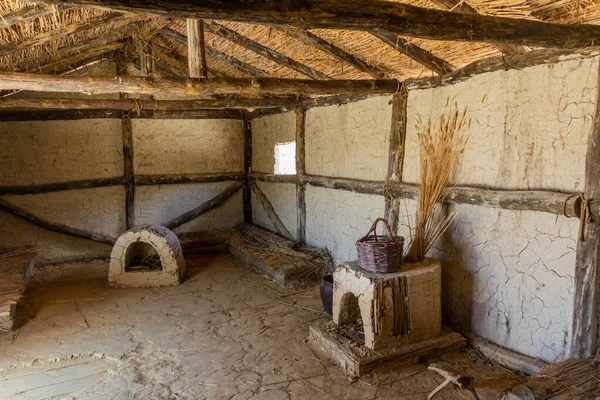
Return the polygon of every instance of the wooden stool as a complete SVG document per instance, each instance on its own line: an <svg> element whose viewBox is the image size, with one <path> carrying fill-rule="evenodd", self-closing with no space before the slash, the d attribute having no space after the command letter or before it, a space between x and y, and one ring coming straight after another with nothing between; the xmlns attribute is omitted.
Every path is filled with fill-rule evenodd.
<svg viewBox="0 0 600 400"><path fill-rule="evenodd" d="M480 400L474 388L474 383L475 379L473 376L467 375L460 369L444 363L434 363L429 365L428 370L435 371L444 377L445 381L433 390L428 396L428 400L431 400L438 392L451 383L457 386L461 389L469 392L475 400Z"/></svg>

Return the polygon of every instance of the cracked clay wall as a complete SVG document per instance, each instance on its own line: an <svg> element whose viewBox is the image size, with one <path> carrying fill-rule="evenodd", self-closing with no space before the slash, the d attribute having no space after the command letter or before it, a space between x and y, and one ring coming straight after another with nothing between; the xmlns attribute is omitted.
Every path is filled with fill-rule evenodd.
<svg viewBox="0 0 600 400"><path fill-rule="evenodd" d="M123 176L123 159L121 119L100 119L0 122L0 186L24 186ZM194 174L243 171L243 136L241 120L133 120L135 174ZM123 185L116 186L70 190L28 195L4 195L1 199L16 205L37 216L54 222L116 237L125 230L125 191ZM233 182L203 183L166 185L138 186L136 190L135 224L161 223L192 209L217 194ZM39 258L52 259L71 256L107 254L111 246L52 232L38 227L6 212L0 212L0 247L31 245L39 249ZM220 207L178 228L177 232L229 227L242 220L241 193L237 193Z"/></svg>
<svg viewBox="0 0 600 400"><path fill-rule="evenodd" d="M468 107L468 113L472 120L468 143L457 178L459 184L497 189L538 189L574 192L584 190L585 156L596 101L598 61L597 57L571 57L555 64L541 65L520 70L500 71L479 75L452 86L408 92L408 123L404 172L404 181L416 182L418 175L418 144L415 125L417 120L438 119L447 102L458 104L459 108ZM441 258L443 263L443 305L446 318L455 324L510 349L549 361L560 360L568 357L573 313L573 281L578 220L541 212L507 210L460 204L449 206L449 211L456 211L458 215L451 228L430 255ZM406 200L407 215L414 216L415 201ZM399 230L406 234L406 226Z"/></svg>

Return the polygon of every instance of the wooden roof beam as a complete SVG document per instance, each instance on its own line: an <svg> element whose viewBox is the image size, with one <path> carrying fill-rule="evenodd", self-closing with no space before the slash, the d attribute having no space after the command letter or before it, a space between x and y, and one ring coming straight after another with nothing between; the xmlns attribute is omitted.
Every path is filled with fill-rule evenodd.
<svg viewBox="0 0 600 400"><path fill-rule="evenodd" d="M188 57L188 70L190 78L194 78L207 77L207 68L205 47L204 34L204 24L202 20L198 19L187 19Z"/></svg>
<svg viewBox="0 0 600 400"><path fill-rule="evenodd" d="M376 31L371 34L405 55L440 75L456 70L455 66L416 45L410 43L396 34L389 32L378 32Z"/></svg>
<svg viewBox="0 0 600 400"><path fill-rule="evenodd" d="M185 79L165 79L124 76L109 77L103 76L68 76L42 75L12 72L2 72L0 76L0 90L22 90L48 92L80 92L90 94L115 93L119 92L142 95L168 95L191 99L217 95L239 94L246 95L287 95L291 94L312 96L336 94L388 94L395 93L398 88L398 81L393 79L373 80L320 80L265 78L247 78Z"/></svg>
<svg viewBox="0 0 600 400"><path fill-rule="evenodd" d="M373 31L390 31L402 36L438 40L497 43L560 48L579 48L600 45L600 26L582 24L576 25L554 24L530 20L461 13L423 8L402 3L377 0L347 0L343 2L336 0L256 0L252 1L242 0L217 1L211 0L188 0L184 2L175 0L83 0L69 0L70 5L151 14L179 18L196 18L224 20L307 29L343 29ZM40 0L50 4L63 4L65 0Z"/></svg>
<svg viewBox="0 0 600 400"><path fill-rule="evenodd" d="M6 56L19 51L24 50L30 47L44 44L58 39L89 30L98 28L106 24L126 21L131 18L131 15L125 16L121 14L114 14L90 21L80 21L55 30L48 31L34 36L16 44L9 44L0 46L0 56Z"/></svg>
<svg viewBox="0 0 600 400"><path fill-rule="evenodd" d="M430 0L435 4L449 11L467 14L480 14L477 10L463 0ZM509 44L494 44L493 46L495 47L503 53L507 55L522 54L530 51L529 47Z"/></svg>
<svg viewBox="0 0 600 400"><path fill-rule="evenodd" d="M324 52L339 60L347 63L356 69L377 78L385 78L385 73L377 67L369 64L363 60L351 54L318 36L306 30L289 28L284 30L286 34L300 41L309 46L315 47Z"/></svg>
<svg viewBox="0 0 600 400"><path fill-rule="evenodd" d="M186 79L189 77L187 72L183 69L173 67L161 59L166 59L175 64L187 65L187 58L175 51L164 47L154 42L149 42L155 54L155 65L157 69L161 70L176 78ZM214 76L221 77L225 76L220 72L210 68L208 68L208 73Z"/></svg>
<svg viewBox="0 0 600 400"><path fill-rule="evenodd" d="M230 65L239 71L250 76L257 77L267 77L268 75L266 72L260 69L241 61L234 57L221 52L218 50L211 47L205 47L206 54L209 56L222 61ZM180 33L171 29L164 29L159 33L163 36L167 37L176 41L183 45L187 46L187 37Z"/></svg>
<svg viewBox="0 0 600 400"><path fill-rule="evenodd" d="M312 68L263 45L248 38L222 25L213 22L209 23L205 23L205 29L210 32L256 53L282 66L289 68L313 79L322 80L327 80L332 78Z"/></svg>
<svg viewBox="0 0 600 400"><path fill-rule="evenodd" d="M64 4L60 4L53 7L42 4L36 4L34 5L28 6L15 10L4 15L0 19L0 29L8 28L21 23L29 21L73 8L72 6Z"/></svg>

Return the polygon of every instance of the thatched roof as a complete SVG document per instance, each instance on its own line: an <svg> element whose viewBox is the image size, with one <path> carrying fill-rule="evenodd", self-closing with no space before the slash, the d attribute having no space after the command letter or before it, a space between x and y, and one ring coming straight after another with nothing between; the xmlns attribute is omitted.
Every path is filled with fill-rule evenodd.
<svg viewBox="0 0 600 400"><path fill-rule="evenodd" d="M60 74L86 63L130 47L129 55L139 50L131 49L131 38L147 41L158 64L186 73L187 47L181 41L163 33L165 29L186 35L186 22L178 19L167 20L154 16L138 14L121 14L89 8L74 8L51 6L23 0L1 0L0 5L0 71L39 72ZM600 24L600 0L467 0L468 5L458 0L405 0L401 2L428 8L448 10L449 5L456 4L460 7L469 6L481 14L574 24ZM372 79L374 74L356 67L334 55L298 39L284 30L255 24L221 21L206 21L215 23L280 54L323 76L335 79ZM398 79L413 78L436 75L433 71L368 32L360 31L315 29L308 32L367 64L383 76ZM270 77L291 78L307 78L306 73L271 59L264 55L207 30L205 34L206 45L214 52L207 57L210 76L249 77L253 74L231 64L229 57ZM410 46L421 49L458 68L477 60L506 53L502 47L484 43L439 41L411 38L400 38ZM25 20L14 20L14 15L27 9L44 11L41 17ZM518 47L519 51L526 51L530 48ZM217 53L226 57L216 57Z"/></svg>

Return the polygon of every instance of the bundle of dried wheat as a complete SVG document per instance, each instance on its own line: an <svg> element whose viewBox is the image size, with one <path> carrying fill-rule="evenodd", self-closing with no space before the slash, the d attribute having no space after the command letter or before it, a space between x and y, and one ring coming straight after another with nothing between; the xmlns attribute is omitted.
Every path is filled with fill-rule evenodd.
<svg viewBox="0 0 600 400"><path fill-rule="evenodd" d="M454 212L448 215L443 212L442 207L453 177L458 166L468 138L465 131L470 125L470 119L466 118L466 108L461 112L456 104L441 115L438 124L433 125L430 118L426 124L419 120L416 125L420 146L420 184L415 226L413 237L406 256L407 261L412 262L422 261L435 242L444 232L448 228L455 216Z"/></svg>

